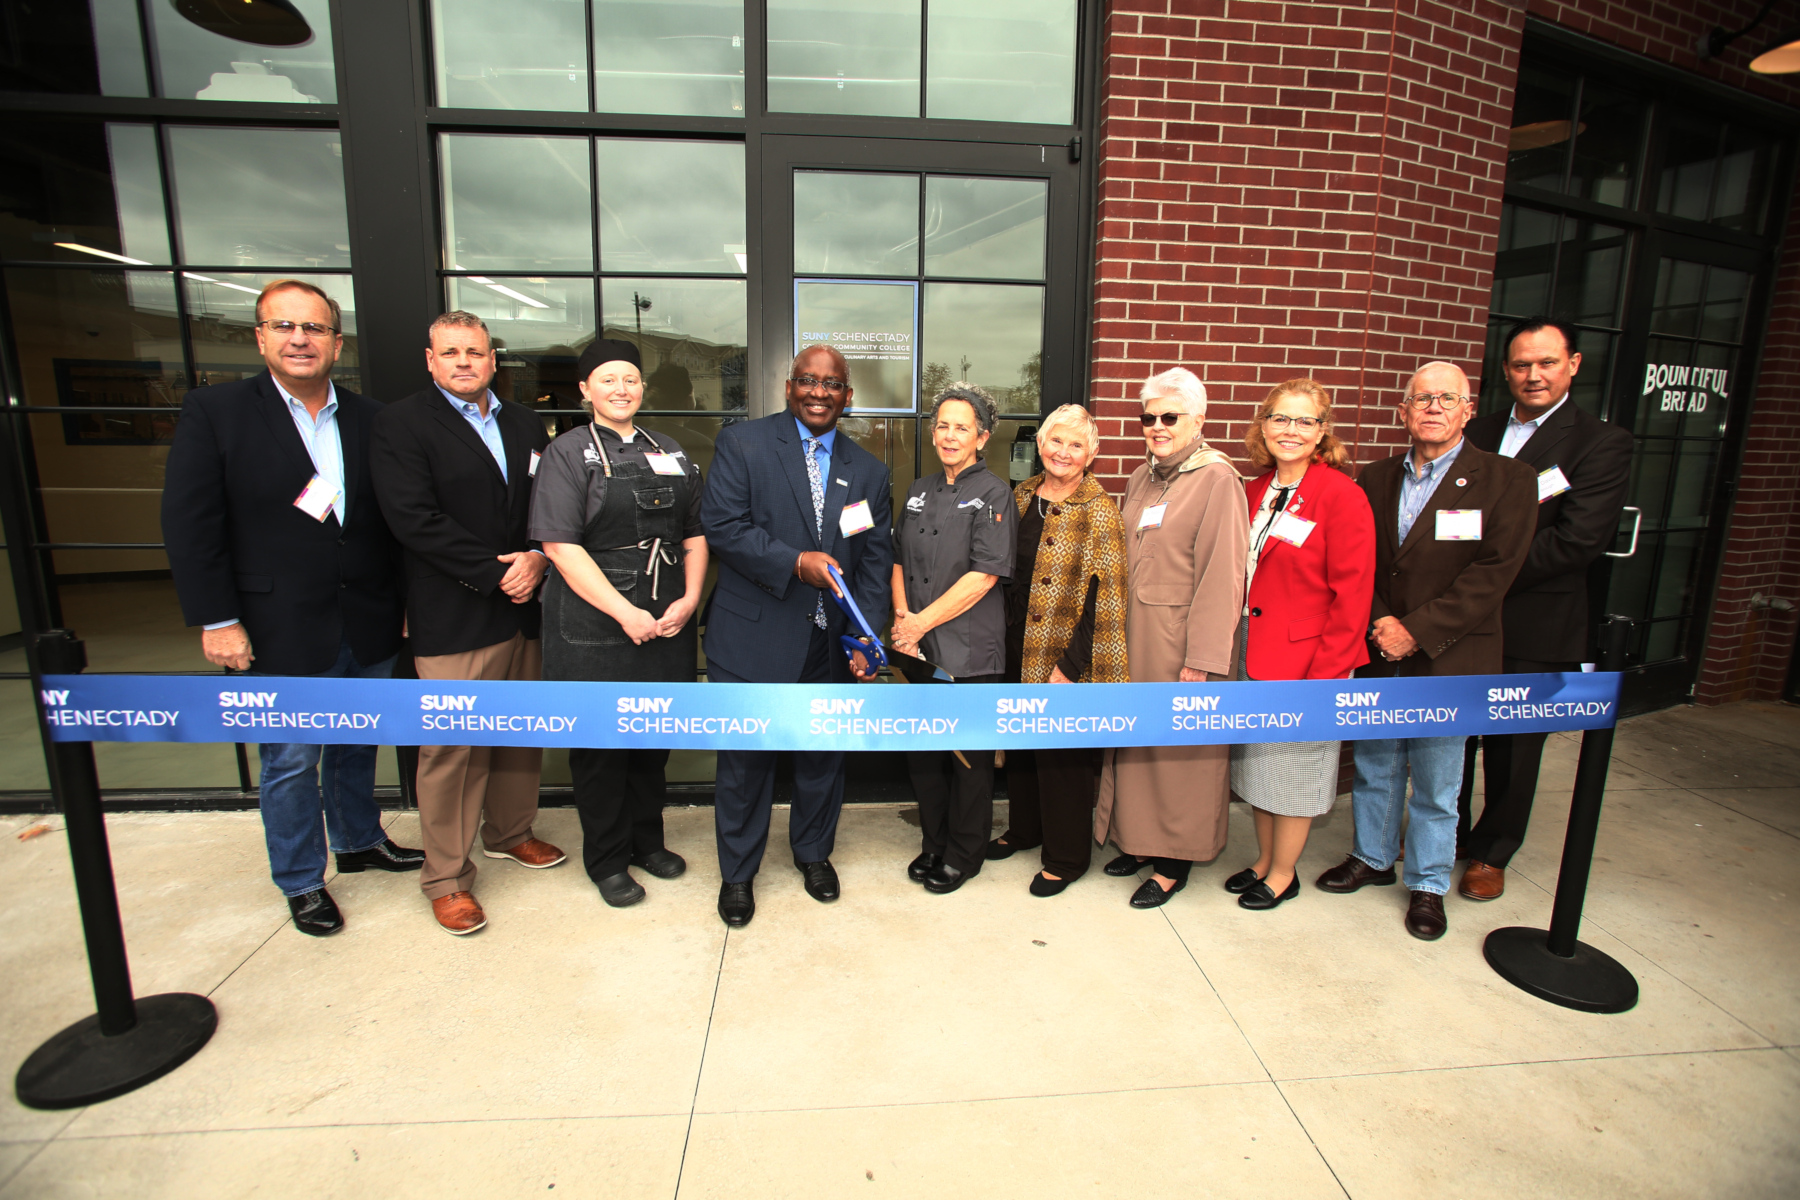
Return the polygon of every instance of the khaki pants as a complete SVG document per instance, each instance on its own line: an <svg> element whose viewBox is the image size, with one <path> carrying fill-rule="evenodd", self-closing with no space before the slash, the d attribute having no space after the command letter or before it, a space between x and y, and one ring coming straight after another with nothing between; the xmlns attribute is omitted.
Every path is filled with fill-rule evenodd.
<svg viewBox="0 0 1800 1200"><path fill-rule="evenodd" d="M420 748L416 792L426 861L420 879L422 892L431 900L471 888L477 869L469 854L478 830L485 848L506 851L530 838L538 806L542 748L487 746L426 746ZM462 653L414 658L420 680L538 680L542 673L541 641L514 636L510 641Z"/></svg>

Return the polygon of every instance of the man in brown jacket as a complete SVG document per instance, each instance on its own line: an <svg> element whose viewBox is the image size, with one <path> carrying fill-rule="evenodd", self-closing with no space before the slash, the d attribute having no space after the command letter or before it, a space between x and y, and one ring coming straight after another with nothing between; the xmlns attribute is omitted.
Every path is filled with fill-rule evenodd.
<svg viewBox="0 0 1800 1200"><path fill-rule="evenodd" d="M1474 407L1467 376L1452 364L1433 361L1414 373L1400 406L1400 418L1411 439L1411 450L1365 467L1359 478L1376 517L1376 581L1369 636L1371 661L1357 679L1482 674L1503 671L1501 604L1530 547L1536 516L1536 477L1529 465L1478 449L1462 437ZM1454 857L1464 738L1446 737L1360 740L1355 744L1354 852L1318 879L1320 889L1342 893L1395 882L1402 818L1411 808L1405 848L1405 883L1412 895L1404 925L1413 936L1434 941L1447 930L1442 898L1448 890ZM1378 711L1379 690L1370 691L1371 707Z"/></svg>

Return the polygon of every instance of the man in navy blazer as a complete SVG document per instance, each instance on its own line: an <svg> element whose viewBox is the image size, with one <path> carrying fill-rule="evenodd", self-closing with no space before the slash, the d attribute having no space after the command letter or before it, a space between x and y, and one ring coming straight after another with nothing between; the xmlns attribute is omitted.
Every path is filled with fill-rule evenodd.
<svg viewBox="0 0 1800 1200"><path fill-rule="evenodd" d="M878 631L888 619L892 568L891 475L885 465L837 430L837 421L853 396L847 363L838 351L823 345L806 348L794 361L785 388L787 410L726 429L718 440L702 503L702 526L719 571L704 623L709 678L714 682L847 683L854 677L838 640L848 620L831 596L827 565L838 565L862 613ZM718 909L727 926L744 927L754 914L753 882L768 838L776 759L774 751L719 751L717 758L715 820L722 879ZM840 883L829 860L843 797L844 755L840 752L795 752L789 840L807 892L820 903L838 899Z"/></svg>
<svg viewBox="0 0 1800 1200"><path fill-rule="evenodd" d="M268 370L246 379L188 392L166 464L162 521L166 550L186 622L204 627L201 649L209 661L230 670L261 675L388 677L402 635L402 586L397 549L374 495L367 452L378 403L332 384L329 374L342 348L340 307L319 288L298 280L276 280L257 299L255 336ZM316 745L262 742L260 804L272 873L301 932L321 937L343 928L342 915L324 887L327 833L340 871L421 869L423 852L397 846L385 835L373 794L376 747L368 745Z"/></svg>

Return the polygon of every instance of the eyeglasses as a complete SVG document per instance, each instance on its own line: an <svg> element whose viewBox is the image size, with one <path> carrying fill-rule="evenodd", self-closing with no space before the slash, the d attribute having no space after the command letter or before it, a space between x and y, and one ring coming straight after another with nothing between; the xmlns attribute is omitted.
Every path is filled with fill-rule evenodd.
<svg viewBox="0 0 1800 1200"><path fill-rule="evenodd" d="M264 320L256 323L265 327L272 333L284 336L290 335L299 330L311 337L321 337L327 334L336 334L340 331L335 327L313 322L296 322L284 320Z"/></svg>
<svg viewBox="0 0 1800 1200"><path fill-rule="evenodd" d="M838 395L844 392L848 386L845 382L834 379L819 379L809 375L804 375L797 377L790 377L789 382L804 391L808 391L822 388L831 395Z"/></svg>
<svg viewBox="0 0 1800 1200"><path fill-rule="evenodd" d="M1190 414L1184 412L1165 412L1160 414L1140 413L1140 421L1145 429L1152 428L1159 420L1164 427L1172 427Z"/></svg>
<svg viewBox="0 0 1800 1200"><path fill-rule="evenodd" d="M1321 426L1323 422L1321 418L1270 413L1262 418L1266 425L1275 430L1285 430L1291 426L1302 431L1310 431Z"/></svg>
<svg viewBox="0 0 1800 1200"><path fill-rule="evenodd" d="M1447 411L1459 405L1469 399L1465 395L1448 392L1440 393L1419 393L1406 397L1406 403L1416 410L1429 410L1435 403Z"/></svg>

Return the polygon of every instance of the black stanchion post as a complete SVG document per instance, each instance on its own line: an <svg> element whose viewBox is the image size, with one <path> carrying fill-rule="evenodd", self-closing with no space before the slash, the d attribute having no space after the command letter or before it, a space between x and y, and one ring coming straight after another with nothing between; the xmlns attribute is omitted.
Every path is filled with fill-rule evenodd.
<svg viewBox="0 0 1800 1200"><path fill-rule="evenodd" d="M92 746L91 742L56 742L51 757L51 786L63 813L98 1011L53 1036L28 1057L16 1075L15 1090L20 1103L39 1109L66 1109L113 1098L161 1077L190 1058L209 1040L217 1025L217 1012L207 997L175 992L134 1000ZM36 638L34 662L40 718L47 721L42 675L79 673L85 666L84 645L68 630L49 630Z"/></svg>
<svg viewBox="0 0 1800 1200"><path fill-rule="evenodd" d="M1549 932L1524 926L1495 929L1484 942L1484 957L1501 977L1535 996L1566 1007L1594 1013L1618 1013L1634 1008L1638 998L1638 983L1627 968L1603 952L1577 939L1589 877L1615 731L1612 725L1584 732ZM1600 669L1613 672L1623 670L1630 620L1611 616L1602 628Z"/></svg>

